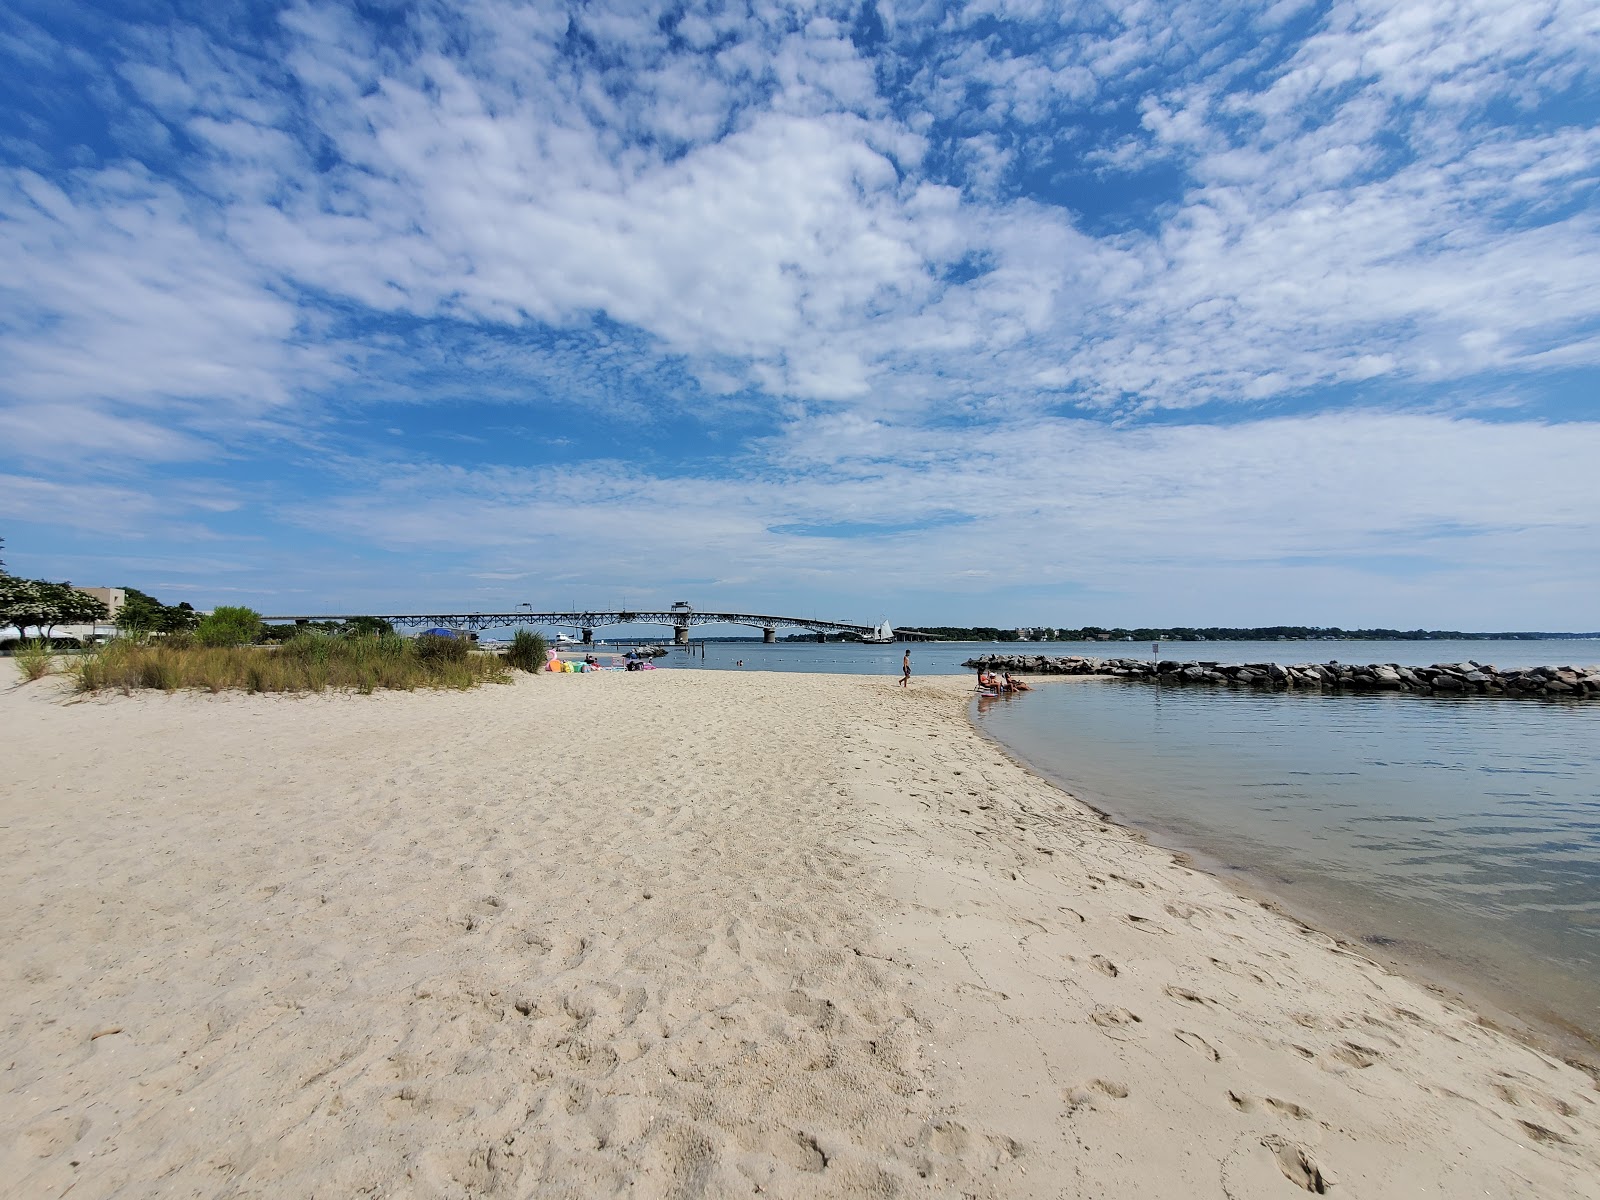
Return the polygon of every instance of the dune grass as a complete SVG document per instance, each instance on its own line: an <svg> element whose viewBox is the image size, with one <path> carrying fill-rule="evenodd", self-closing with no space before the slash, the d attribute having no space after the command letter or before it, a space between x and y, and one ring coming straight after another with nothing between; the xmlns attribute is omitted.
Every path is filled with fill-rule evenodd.
<svg viewBox="0 0 1600 1200"><path fill-rule="evenodd" d="M514 634L509 647L505 654L506 661L514 668L525 672L536 673L543 669L547 661L547 642L543 636L524 629L519 629Z"/></svg>
<svg viewBox="0 0 1600 1200"><path fill-rule="evenodd" d="M26 640L18 644L14 652L14 660L24 680L30 682L51 674L55 666L53 653L50 646L43 638Z"/></svg>
<svg viewBox="0 0 1600 1200"><path fill-rule="evenodd" d="M120 640L79 658L70 668L80 692L147 689L293 693L335 691L415 690L419 688L469 689L483 683L506 683L511 677L506 663L497 656L473 652L465 641L436 637L345 637L303 632L279 646L206 647L188 639L174 638L146 644Z"/></svg>

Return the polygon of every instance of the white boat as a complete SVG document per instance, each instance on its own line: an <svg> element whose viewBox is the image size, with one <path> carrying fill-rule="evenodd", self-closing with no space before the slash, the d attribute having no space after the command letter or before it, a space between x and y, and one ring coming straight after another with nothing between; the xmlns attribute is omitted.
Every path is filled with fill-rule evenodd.
<svg viewBox="0 0 1600 1200"><path fill-rule="evenodd" d="M892 644L895 640L895 634L886 618L871 634L861 636L859 640L864 644L871 644L875 645Z"/></svg>

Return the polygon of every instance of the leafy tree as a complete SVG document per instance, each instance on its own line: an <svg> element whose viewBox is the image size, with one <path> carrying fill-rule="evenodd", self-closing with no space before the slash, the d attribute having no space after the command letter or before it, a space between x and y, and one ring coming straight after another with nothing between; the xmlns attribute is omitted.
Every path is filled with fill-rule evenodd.
<svg viewBox="0 0 1600 1200"><path fill-rule="evenodd" d="M200 616L186 600L175 606L165 605L155 597L136 588L123 586L124 602L117 616L117 625L127 634L137 637L153 633L172 634L194 630Z"/></svg>
<svg viewBox="0 0 1600 1200"><path fill-rule="evenodd" d="M97 598L73 587L68 583L52 584L43 582L40 586L44 594L47 608L47 619L45 623L46 637L50 637L56 624L92 623L105 620L109 614L106 605Z"/></svg>
<svg viewBox="0 0 1600 1200"><path fill-rule="evenodd" d="M46 638L51 637L55 625L67 623L84 623L103 619L107 616L104 604L96 598L74 588L68 583L56 583L40 580L25 580L0 573L0 623L15 625L21 634L29 627L39 629Z"/></svg>
<svg viewBox="0 0 1600 1200"><path fill-rule="evenodd" d="M42 599L36 581L25 580L7 574L0 576L0 622L17 627L19 634L25 632L26 627L40 625Z"/></svg>
<svg viewBox="0 0 1600 1200"><path fill-rule="evenodd" d="M221 606L199 621L195 631L198 639L204 644L210 646L239 646L253 643L261 634L261 615L248 607L238 606Z"/></svg>
<svg viewBox="0 0 1600 1200"><path fill-rule="evenodd" d="M185 601L175 606L165 606L162 610L158 630L166 634L182 633L192 631L199 624L200 617L192 605Z"/></svg>
<svg viewBox="0 0 1600 1200"><path fill-rule="evenodd" d="M125 598L116 618L117 625L126 634L137 637L149 635L160 628L165 608L159 601L138 589L124 588Z"/></svg>

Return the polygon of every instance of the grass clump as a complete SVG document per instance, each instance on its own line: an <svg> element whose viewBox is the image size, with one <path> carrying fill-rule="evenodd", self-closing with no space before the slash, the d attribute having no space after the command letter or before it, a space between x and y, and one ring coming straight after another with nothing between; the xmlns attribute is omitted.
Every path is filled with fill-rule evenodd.
<svg viewBox="0 0 1600 1200"><path fill-rule="evenodd" d="M17 645L14 654L14 659L24 680L30 682L37 680L51 673L54 668L54 658L49 644L42 638L23 641Z"/></svg>
<svg viewBox="0 0 1600 1200"><path fill-rule="evenodd" d="M524 629L519 629L514 634L504 656L505 661L514 669L521 671L535 673L543 670L548 659L548 644L543 636Z"/></svg>
<svg viewBox="0 0 1600 1200"><path fill-rule="evenodd" d="M348 637L302 632L279 646L207 646L194 639L171 639L145 644L119 640L77 660L72 667L78 691L154 689L291 693L338 691L414 690L420 688L468 689L482 683L510 681L505 664L493 655L475 654L463 640L432 637L429 642L455 644L452 650L393 635Z"/></svg>

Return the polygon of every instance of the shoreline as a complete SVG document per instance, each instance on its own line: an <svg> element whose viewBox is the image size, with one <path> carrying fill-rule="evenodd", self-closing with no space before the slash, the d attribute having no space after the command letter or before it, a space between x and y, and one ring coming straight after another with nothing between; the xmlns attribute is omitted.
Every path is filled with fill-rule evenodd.
<svg viewBox="0 0 1600 1200"><path fill-rule="evenodd" d="M587 1194L1109 1196L1279 1196L1329 1180L1362 1195L1426 1187L1502 1195L1597 1195L1600 1093L1592 1077L1493 1030L1405 978L1250 899L1118 826L1020 764L968 720L968 676L829 676L756 671L534 676L473 692L290 697L122 695L70 701L35 684L0 693L0 716L31 751L6 765L0 891L18 916L5 937L0 1145L17 1187L95 1197L160 1179L173 1188L417 1194L538 1194L558 1181Z"/></svg>
<svg viewBox="0 0 1600 1200"><path fill-rule="evenodd" d="M1351 953L1359 954L1430 989L1536 1049L1559 1058L1600 1080L1600 1028L1586 1028L1539 1004L1536 997L1512 991L1483 979L1471 980L1472 963L1441 953L1428 953L1426 945L1403 937L1393 943L1398 949L1369 942L1356 933L1352 923L1341 918L1335 901L1291 894L1273 885L1264 868L1229 867L1212 852L1153 822L1143 822L1104 806L1006 745L975 720L969 704L968 719L978 733L1017 766L1068 794L1104 821L1153 846L1162 849L1292 923L1333 938ZM1114 676L1082 675L1034 679L1049 685L1119 682Z"/></svg>

